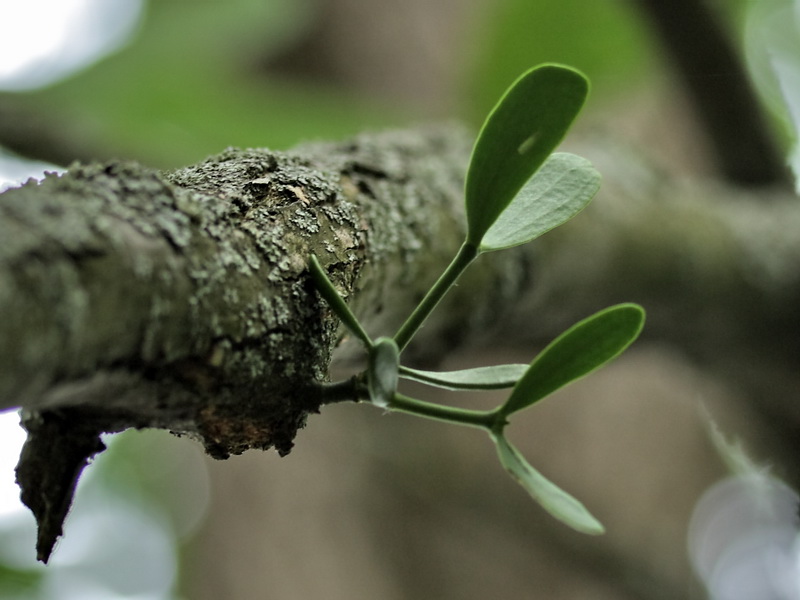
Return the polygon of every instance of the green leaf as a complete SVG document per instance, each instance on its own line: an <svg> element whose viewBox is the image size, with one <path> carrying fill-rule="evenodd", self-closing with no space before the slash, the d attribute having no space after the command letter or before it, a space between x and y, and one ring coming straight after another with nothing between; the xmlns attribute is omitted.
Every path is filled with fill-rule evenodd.
<svg viewBox="0 0 800 600"><path fill-rule="evenodd" d="M580 110L588 93L588 80L576 70L559 65L545 64L525 72L507 91L489 115L476 140L467 174L465 191L468 228L467 242L479 246L484 235L524 185L561 141Z"/></svg>
<svg viewBox="0 0 800 600"><path fill-rule="evenodd" d="M400 367L400 375L405 378L449 390L489 390L513 387L529 366L522 364L508 364L467 369L455 371L437 372L412 369L407 367Z"/></svg>
<svg viewBox="0 0 800 600"><path fill-rule="evenodd" d="M604 309L574 325L549 344L534 360L527 371L516 385L509 398L499 412L505 417L529 406L560 388L598 368L618 355L637 338L643 326L645 315L644 311L639 305L626 303Z"/></svg>
<svg viewBox="0 0 800 600"><path fill-rule="evenodd" d="M521 189L485 234L480 245L480 251L494 251L526 243L563 224L579 213L592 199L600 187L600 175L585 158L566 153L555 153L550 156L538 171Z"/></svg>
<svg viewBox="0 0 800 600"><path fill-rule="evenodd" d="M516 481L546 510L554 517L567 525L580 532L593 535L598 535L604 533L604 526L587 510L583 504L547 479L529 464L514 446L513 447L503 435L492 434L492 438L496 444L499 457L503 466Z"/></svg>
<svg viewBox="0 0 800 600"><path fill-rule="evenodd" d="M309 259L309 269L318 291L334 312L342 321L351 333L360 339L367 348L371 348L373 344L370 338L357 319L338 292L319 262L316 256L312 254Z"/></svg>
<svg viewBox="0 0 800 600"><path fill-rule="evenodd" d="M378 406L387 408L397 389L399 364L399 348L392 338L382 337L375 340L373 347L370 349L367 376L368 389L371 402Z"/></svg>

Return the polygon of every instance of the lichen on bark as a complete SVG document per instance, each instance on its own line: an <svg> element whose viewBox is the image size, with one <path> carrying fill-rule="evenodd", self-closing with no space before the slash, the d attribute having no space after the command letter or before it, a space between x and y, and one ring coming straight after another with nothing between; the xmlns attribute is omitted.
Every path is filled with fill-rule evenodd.
<svg viewBox="0 0 800 600"><path fill-rule="evenodd" d="M460 128L447 126L360 136L347 142L307 144L290 152L229 149L194 166L163 174L126 161L72 166L66 175L49 177L0 194L0 310L0 375L0 408L20 408L31 435L18 471L21 486L44 525L39 554L45 556L61 529L62 511L38 508L63 506L87 457L98 449L97 434L131 428L157 427L198 439L218 459L253 448L289 452L298 429L320 405L319 383L325 380L333 354L347 357L348 345L336 318L314 289L305 264L312 251L372 336L392 335L455 254L463 236L462 189L472 138ZM648 308L648 336L691 347L692 355L746 389L790 434L797 426L796 394L773 394L778 377L765 387L760 373L774 374L795 350L798 245L796 200L780 190L759 193L757 207L725 186L695 182L689 189L660 176L636 155L616 152L604 139L580 149L605 175L604 191L580 217L529 247L484 255L449 294L403 357L432 361L495 325L508 340L535 346L550 339L575 320L616 301L636 301ZM796 390L794 370L785 369L780 389ZM63 448L63 460L51 461L53 447ZM41 435L43 422L57 432ZM680 303L670 294L680 288Z"/></svg>
<svg viewBox="0 0 800 600"><path fill-rule="evenodd" d="M52 464L56 479L77 478L89 452L65 452L65 465L48 460L48 436L33 435L43 421L71 424L57 428L64 447L86 448L100 431L112 432L131 427L157 427L199 439L211 455L220 458L252 448L276 448L281 455L290 451L296 431L319 406L318 383L325 380L332 353L341 335L336 318L319 298L307 274L307 256L315 252L344 296L351 299L366 323L389 332L436 275L432 270L457 241L461 182L469 146L468 136L448 128L368 136L338 144L312 144L289 153L232 149L192 166L165 174L126 161L72 166L67 173L10 190L0 197L0 238L7 241L0 250L0 306L11 318L0 325L0 407L24 407L23 421L32 431L17 473L25 495L48 480L46 470ZM47 557L66 511L36 512L50 538L40 545L40 555ZM75 482L35 492L55 496L37 504L65 505ZM93 422L91 435L78 424Z"/></svg>

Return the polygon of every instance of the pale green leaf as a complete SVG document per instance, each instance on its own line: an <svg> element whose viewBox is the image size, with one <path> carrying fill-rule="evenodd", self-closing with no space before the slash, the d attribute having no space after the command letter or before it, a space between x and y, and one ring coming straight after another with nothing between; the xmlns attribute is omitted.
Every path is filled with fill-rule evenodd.
<svg viewBox="0 0 800 600"><path fill-rule="evenodd" d="M502 464L512 477L546 510L554 517L567 525L580 532L593 535L598 535L604 533L604 526L587 510L583 504L547 479L527 462L517 449L511 445L503 435L492 434L492 438L496 444L499 457Z"/></svg>
<svg viewBox="0 0 800 600"><path fill-rule="evenodd" d="M441 388L451 390L489 390L513 387L517 381L527 369L529 365L521 364L507 364L466 369L462 370L438 372L413 369L406 367L400 367L400 375L405 378Z"/></svg>
<svg viewBox="0 0 800 600"><path fill-rule="evenodd" d="M585 158L566 153L556 153L551 155L537 172L521 189L483 237L480 247L480 251L493 251L526 243L561 225L579 213L593 198L600 186L600 175Z"/></svg>

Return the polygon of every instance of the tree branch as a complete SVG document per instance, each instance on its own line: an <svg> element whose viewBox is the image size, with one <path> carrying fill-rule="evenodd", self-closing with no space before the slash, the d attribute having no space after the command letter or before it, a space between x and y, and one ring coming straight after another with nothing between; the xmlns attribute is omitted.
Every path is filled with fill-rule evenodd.
<svg viewBox="0 0 800 600"><path fill-rule="evenodd" d="M446 245L455 217L447 208L460 194L459 174L466 140L432 135L379 140L365 138L352 146L307 148L304 155L231 150L198 165L164 175L132 164L116 163L73 167L68 174L6 192L2 197L2 238L9 241L0 251L3 313L15 316L2 324L0 405L36 411L79 406L119 411L136 426L154 425L200 435L214 455L239 452L247 447L275 445L286 452L303 413L316 405L308 383L324 379L337 326L306 277L306 257L314 250L346 295L352 296L356 286L422 277L430 258L419 260L425 246ZM233 431L248 422L247 430L265 419L270 424L258 436L251 430L240 445ZM441 154L442 170L427 170L431 153ZM242 414L242 397L252 398L255 405ZM391 316L396 310L387 304L383 309ZM439 204L439 216L429 210Z"/></svg>
<svg viewBox="0 0 800 600"><path fill-rule="evenodd" d="M325 380L332 351L338 340L337 320L318 296L307 274L307 259L312 250L365 322L390 334L438 274L434 270L460 242L459 210L463 171L471 142L463 131L433 129L427 133L414 132L362 137L350 143L308 146L298 153L229 150L198 165L163 175L129 162L73 166L68 173L4 192L0 203L0 314L0 408L22 407L30 436L17 473L25 499L36 498L33 507L48 538L40 541L39 554L46 560L66 510L39 511L41 506L66 507L76 479L89 454L97 450L97 433L153 426L198 438L217 459L254 447L289 452L296 431L320 405L319 383ZM61 424L41 436L40 422ZM486 268L481 275L491 282L499 272ZM450 312L467 317L468 302ZM60 447L63 460L55 461L51 448ZM426 347L432 353L450 341ZM428 333L442 332L433 322Z"/></svg>
<svg viewBox="0 0 800 600"><path fill-rule="evenodd" d="M231 149L200 164L163 174L129 163L75 166L67 173L0 194L0 336L0 407L21 407L30 436L18 470L19 481L45 533L38 550L45 559L61 527L63 511L43 508L67 506L74 482L89 455L100 450L97 434L135 427L159 427L199 439L211 455L220 458L252 448L290 450L295 433L321 404L321 388L339 338L338 322L312 286L306 265L312 250L372 335L392 334L456 252L462 239L462 182L472 140L460 128L445 127L365 136L341 144L310 144L290 153ZM432 360L456 346L496 334L506 342L539 345L578 319L615 301L639 301L649 312L647 336L680 346L751 392L795 440L800 417L797 406L798 304L800 297L800 214L794 197L775 192L754 197L717 184L678 185L658 175L634 154L616 150L605 138L580 150L606 175L604 192L582 216L530 246L481 256L409 348L418 360Z"/></svg>

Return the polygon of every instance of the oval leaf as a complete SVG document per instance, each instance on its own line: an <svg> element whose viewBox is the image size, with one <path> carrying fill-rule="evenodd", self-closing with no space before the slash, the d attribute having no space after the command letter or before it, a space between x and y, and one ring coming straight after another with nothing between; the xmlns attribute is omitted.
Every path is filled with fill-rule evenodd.
<svg viewBox="0 0 800 600"><path fill-rule="evenodd" d="M585 507L582 503L548 480L529 464L515 447L511 445L503 435L493 435L492 437L496 444L499 457L502 464L512 477L546 510L554 517L567 525L580 532L593 535L598 535L604 533L604 527Z"/></svg>
<svg viewBox="0 0 800 600"><path fill-rule="evenodd" d="M506 92L487 118L476 140L467 174L465 187L468 230L467 242L479 247L484 235L522 187L561 141L583 105L588 92L588 80L576 70L559 65L547 64L528 70Z"/></svg>
<svg viewBox="0 0 800 600"><path fill-rule="evenodd" d="M378 406L386 408L396 392L398 380L399 362L399 349L395 342L392 338L383 337L376 340L369 353L367 376L368 389L371 402Z"/></svg>
<svg viewBox="0 0 800 600"><path fill-rule="evenodd" d="M488 230L481 241L480 251L491 251L507 248L526 243L563 224L579 213L592 199L600 187L600 175L585 158L566 153L557 153L551 155L536 174L523 186L505 210Z"/></svg>
<svg viewBox="0 0 800 600"><path fill-rule="evenodd" d="M449 390L489 390L513 387L527 369L529 365L519 364L507 364L474 368L454 371L438 372L419 370L401 367L400 374L404 378Z"/></svg>
<svg viewBox="0 0 800 600"><path fill-rule="evenodd" d="M529 406L560 388L598 368L618 355L638 337L644 322L644 311L639 305L627 303L606 308L574 325L549 344L534 360L527 371L516 385L509 398L500 411L504 417Z"/></svg>

